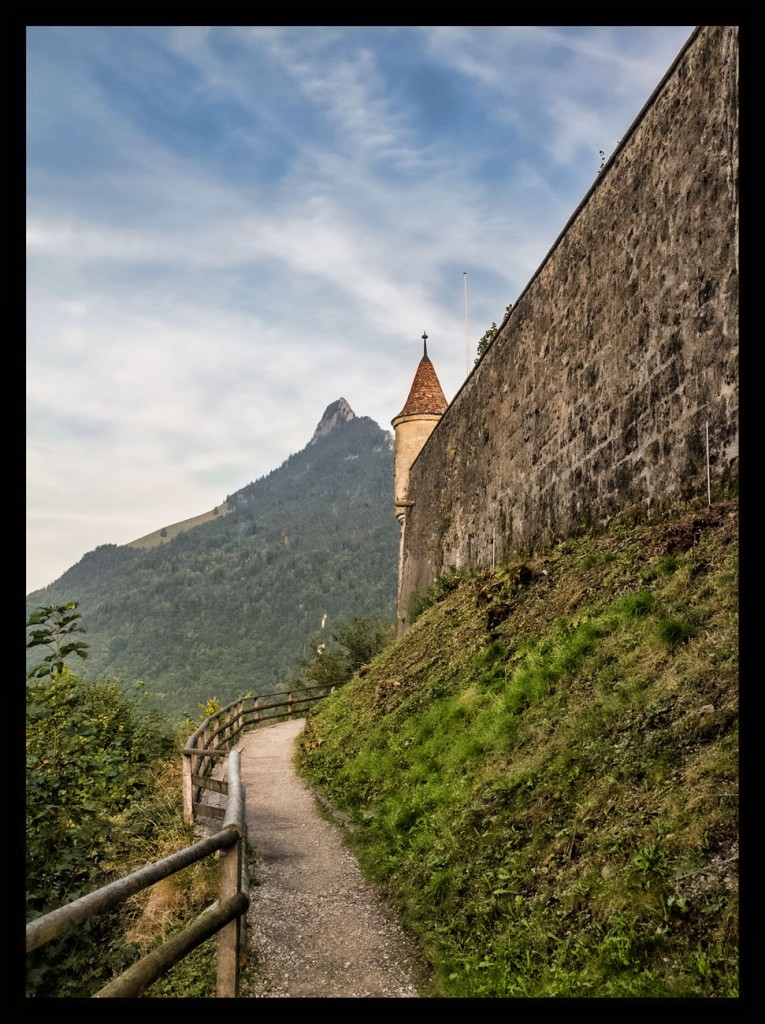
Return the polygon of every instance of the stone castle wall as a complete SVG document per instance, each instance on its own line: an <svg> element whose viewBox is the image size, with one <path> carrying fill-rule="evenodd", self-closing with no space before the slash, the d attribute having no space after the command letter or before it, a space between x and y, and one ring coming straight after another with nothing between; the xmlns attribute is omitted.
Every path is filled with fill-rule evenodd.
<svg viewBox="0 0 765 1024"><path fill-rule="evenodd" d="M636 505L646 509L674 500L707 499L707 433L712 492L738 476L738 28L715 26L697 29L568 224L412 465L400 566L400 627L405 627L409 597L424 590L449 565L478 567L566 535L586 521L601 521Z"/></svg>

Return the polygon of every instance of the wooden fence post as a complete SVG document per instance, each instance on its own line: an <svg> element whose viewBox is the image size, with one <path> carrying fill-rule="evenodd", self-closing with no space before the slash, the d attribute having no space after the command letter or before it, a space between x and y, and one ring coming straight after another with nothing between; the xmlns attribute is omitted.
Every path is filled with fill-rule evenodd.
<svg viewBox="0 0 765 1024"><path fill-rule="evenodd" d="M182 755L182 777L183 809L184 819L188 825L193 823L193 803L192 780L192 757L184 752Z"/></svg>
<svg viewBox="0 0 765 1024"><path fill-rule="evenodd" d="M250 886L248 863L248 833L246 817L246 788L241 784L240 789L243 808L242 837L240 842L241 848L241 858L240 892L246 893L249 898ZM239 967L244 967L247 961L247 914L242 914L238 919L239 926L238 945Z"/></svg>
<svg viewBox="0 0 765 1024"><path fill-rule="evenodd" d="M219 901L221 905L240 893L243 880L242 872L246 838L246 814L240 768L241 763L240 752L232 751L228 758L228 799L224 827L233 827L238 835L238 841L229 849L221 852ZM221 929L219 935L216 998L237 998L239 993L239 975L240 941L243 931L240 919L234 919Z"/></svg>
<svg viewBox="0 0 765 1024"><path fill-rule="evenodd" d="M239 918L235 918L220 930L218 946L218 963L216 993L216 998L236 998L239 994L239 944L241 929ZM241 836L236 844L227 850L220 851L220 878L219 901L222 904L240 892L242 851L243 842Z"/></svg>

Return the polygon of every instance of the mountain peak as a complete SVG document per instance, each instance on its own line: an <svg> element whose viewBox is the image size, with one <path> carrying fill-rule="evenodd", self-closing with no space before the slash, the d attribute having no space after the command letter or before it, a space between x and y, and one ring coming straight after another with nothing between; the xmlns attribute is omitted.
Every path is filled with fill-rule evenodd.
<svg viewBox="0 0 765 1024"><path fill-rule="evenodd" d="M340 423L345 423L350 421L355 418L355 414L346 400L341 397L327 407L309 443L315 443L319 438L327 435Z"/></svg>

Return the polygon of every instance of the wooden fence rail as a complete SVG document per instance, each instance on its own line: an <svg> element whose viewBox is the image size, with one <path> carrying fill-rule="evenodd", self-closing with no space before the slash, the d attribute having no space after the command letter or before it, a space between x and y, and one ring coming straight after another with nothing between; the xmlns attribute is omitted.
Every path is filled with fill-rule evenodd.
<svg viewBox="0 0 765 1024"><path fill-rule="evenodd" d="M239 974L246 947L245 923L250 900L247 860L246 794L241 781L241 754L233 748L242 733L261 723L300 714L335 688L313 687L297 695L280 693L238 699L207 718L189 738L182 753L184 816L189 823L201 817L224 821L218 832L26 924L26 949L28 953L73 930L81 923L115 907L134 894L212 854L220 853L219 900L195 921L96 992L94 998L136 997L201 943L218 933L218 964L216 996L224 999L239 995ZM227 796L225 808L201 802L204 789ZM227 758L227 780L215 778L211 774L221 758Z"/></svg>
<svg viewBox="0 0 765 1024"><path fill-rule="evenodd" d="M317 686L304 689L297 694L290 692L243 697L227 705L205 719L188 740L183 751L183 795L184 817L188 823L200 817L215 819L223 818L223 810L213 804L201 802L203 791L221 792L220 782L213 777L217 759L225 757L229 749L236 744L241 734L256 725L304 713L312 705L333 691L334 687Z"/></svg>

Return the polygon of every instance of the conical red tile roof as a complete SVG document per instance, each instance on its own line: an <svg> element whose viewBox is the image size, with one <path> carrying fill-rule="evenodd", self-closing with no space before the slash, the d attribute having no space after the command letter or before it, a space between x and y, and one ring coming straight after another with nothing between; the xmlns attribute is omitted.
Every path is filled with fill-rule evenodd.
<svg viewBox="0 0 765 1024"><path fill-rule="evenodd" d="M442 415L447 407L447 403L432 363L428 356L425 342L424 354L418 366L406 403L401 411L393 420L405 416L427 414Z"/></svg>

